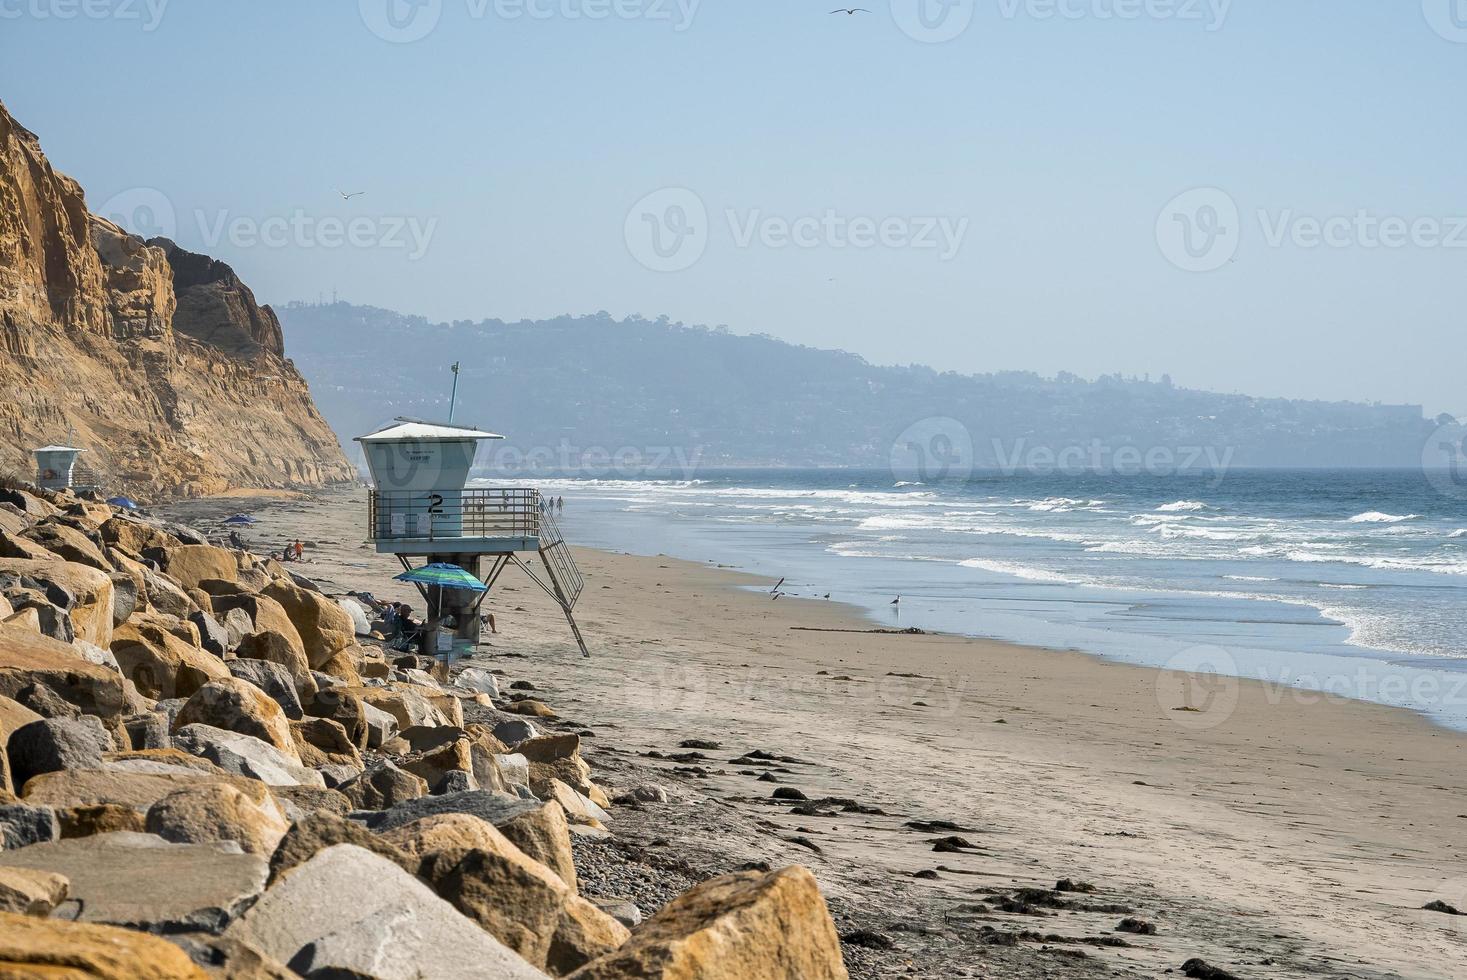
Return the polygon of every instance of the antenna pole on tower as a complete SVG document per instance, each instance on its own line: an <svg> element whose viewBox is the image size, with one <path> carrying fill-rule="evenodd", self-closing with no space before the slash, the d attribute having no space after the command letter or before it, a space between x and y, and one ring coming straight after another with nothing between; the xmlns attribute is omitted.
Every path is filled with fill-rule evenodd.
<svg viewBox="0 0 1467 980"><path fill-rule="evenodd" d="M448 420L449 424L453 424L456 405L456 394L459 374L460 362L456 362L451 365L451 370L453 374L453 383Z"/></svg>

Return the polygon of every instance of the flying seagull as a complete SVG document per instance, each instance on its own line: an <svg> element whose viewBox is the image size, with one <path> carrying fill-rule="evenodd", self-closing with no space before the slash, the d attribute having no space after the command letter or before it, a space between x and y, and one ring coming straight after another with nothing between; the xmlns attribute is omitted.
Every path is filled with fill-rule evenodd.
<svg viewBox="0 0 1467 980"><path fill-rule="evenodd" d="M362 196L366 192L344 192L337 188L337 193L341 196L343 200L349 202L354 196Z"/></svg>
<svg viewBox="0 0 1467 980"><path fill-rule="evenodd" d="M859 12L872 12L864 8L838 8L829 12L832 14L839 14L843 13L847 15L853 15Z"/></svg>

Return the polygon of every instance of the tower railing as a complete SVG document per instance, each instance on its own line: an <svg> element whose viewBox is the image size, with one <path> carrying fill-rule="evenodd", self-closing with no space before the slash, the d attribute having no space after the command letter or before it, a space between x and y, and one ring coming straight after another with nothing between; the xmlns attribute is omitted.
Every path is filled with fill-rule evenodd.
<svg viewBox="0 0 1467 980"><path fill-rule="evenodd" d="M399 540L410 541L465 538L486 539L537 539L541 536L544 518L538 490L519 488L477 488L445 491L369 491L368 518L368 538L375 542Z"/></svg>

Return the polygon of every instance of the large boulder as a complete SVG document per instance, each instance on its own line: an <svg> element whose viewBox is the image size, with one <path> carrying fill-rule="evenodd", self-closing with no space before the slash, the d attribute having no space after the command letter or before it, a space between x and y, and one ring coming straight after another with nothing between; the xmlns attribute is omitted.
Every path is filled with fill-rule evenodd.
<svg viewBox="0 0 1467 980"><path fill-rule="evenodd" d="M303 975L374 977L383 980L459 980L471 963L473 975L500 980L541 980L545 977L391 861L350 844L326 848L273 885L248 912L229 928L226 936L249 943Z"/></svg>
<svg viewBox="0 0 1467 980"><path fill-rule="evenodd" d="M135 555L141 555L146 549L167 547L177 543L164 532L154 526L122 516L114 516L99 526L99 532L103 539L111 545L118 546Z"/></svg>
<svg viewBox="0 0 1467 980"><path fill-rule="evenodd" d="M436 892L531 964L544 967L570 889L557 875L519 850L490 823L465 813L435 815L385 833L383 839L421 860L419 874L433 886Z"/></svg>
<svg viewBox="0 0 1467 980"><path fill-rule="evenodd" d="M304 645L304 652L312 668L321 669L341 651L355 644L355 631L351 618L337 603L321 594L303 588L293 583L276 580L260 591L262 595L279 603L289 617Z"/></svg>
<svg viewBox="0 0 1467 980"><path fill-rule="evenodd" d="M347 796L358 810L383 810L426 795L429 789L427 783L420 777L401 769L386 759L377 762L360 774L335 788Z"/></svg>
<svg viewBox="0 0 1467 980"><path fill-rule="evenodd" d="M45 561L66 560L34 540L24 531L14 534L0 530L0 557L25 559L37 561Z"/></svg>
<svg viewBox="0 0 1467 980"><path fill-rule="evenodd" d="M84 716L79 719L45 719L30 723L10 734L5 747L14 783L22 787L32 776L66 769L94 769L103 767L103 754L114 750L113 738L95 716Z"/></svg>
<svg viewBox="0 0 1467 980"><path fill-rule="evenodd" d="M524 756L529 764L530 787L538 796L545 797L549 793L551 782L558 779L585 796L591 796L590 768L579 755L580 739L578 735L572 734L548 735L530 739L516 744L515 753Z"/></svg>
<svg viewBox="0 0 1467 980"><path fill-rule="evenodd" d="M39 686L52 692L83 713L99 716L109 728L120 721L127 705L121 674L88 662L69 645L25 631L13 631L0 626L0 696L17 700L20 692Z"/></svg>
<svg viewBox="0 0 1467 980"><path fill-rule="evenodd" d="M112 581L108 573L86 565L64 561L37 561L13 558L0 558L0 575L9 575L34 581L69 596L71 604L58 604L67 608L77 637L103 647L111 642L114 602Z"/></svg>
<svg viewBox="0 0 1467 980"><path fill-rule="evenodd" d="M263 889L267 874L267 860L259 855L242 853L234 844L172 844L152 834L117 832L34 845L19 850L0 852L0 866L41 870L63 875L68 881L69 898L53 913L53 917L110 924L156 932L221 929Z"/></svg>
<svg viewBox="0 0 1467 980"><path fill-rule="evenodd" d="M255 779L272 786L305 785L326 788L321 774L303 765L299 758L294 758L256 737L203 724L189 724L172 734L172 743L175 748L208 760L226 772Z"/></svg>
<svg viewBox="0 0 1467 980"><path fill-rule="evenodd" d="M175 733L190 724L202 724L255 737L271 745L298 763L299 757L290 731L289 722L280 706L253 685L228 675L226 670L226 677L206 684L190 697L173 722Z"/></svg>
<svg viewBox="0 0 1467 980"><path fill-rule="evenodd" d="M58 980L132 980L141 976L155 980L209 980L181 949L163 939L122 929L46 919L0 912L0 975L16 978L54 978Z"/></svg>
<svg viewBox="0 0 1467 980"><path fill-rule="evenodd" d="M164 572L183 585L185 589L196 588L205 580L235 580L237 573L237 564L233 554L227 550L207 545L172 545L144 549L143 555L158 562Z"/></svg>
<svg viewBox="0 0 1467 980"><path fill-rule="evenodd" d="M438 693L416 685L396 684L390 687L347 687L337 689L338 693L352 695L393 716L401 730L417 726L436 727L451 725L462 728L461 708L457 722L441 710L425 695Z"/></svg>
<svg viewBox="0 0 1467 980"><path fill-rule="evenodd" d="M442 814L465 813L478 817L498 827L518 817L539 809L543 804L497 793L479 790L436 796L426 796L403 803L377 813L353 815L354 819L360 819L372 830L382 833L427 817Z"/></svg>
<svg viewBox="0 0 1467 980"><path fill-rule="evenodd" d="M373 852L389 860L411 874L417 874L421 862L419 857L407 853L387 840L364 828L361 824L327 812L315 812L294 823L280 842L270 860L270 880L271 884L326 848L340 844L350 844Z"/></svg>
<svg viewBox="0 0 1467 980"><path fill-rule="evenodd" d="M104 572L111 572L112 568L101 547L82 532L56 519L52 519L35 524L23 533L24 537L66 561L85 565Z"/></svg>
<svg viewBox="0 0 1467 980"><path fill-rule="evenodd" d="M212 604L214 616L227 618L232 610L238 610L246 616L252 625L248 632L261 632L272 631L285 637L292 647L300 654L301 658L305 658L305 647L300 635L283 606L275 600L263 595L240 593L241 594L213 595Z"/></svg>
<svg viewBox="0 0 1467 980"><path fill-rule="evenodd" d="M195 647L178 636L171 624L160 617L137 616L116 630L110 647L124 674L143 695L155 699L188 698L210 682L230 678L230 671L219 658ZM192 624L175 620L173 624L193 630Z"/></svg>
<svg viewBox="0 0 1467 980"><path fill-rule="evenodd" d="M371 744L374 717L386 717L385 728L395 732L397 723L394 718L367 705L361 698L334 688L319 689L313 696L302 698L303 709L306 716L332 719L342 725L353 745L360 749L367 749ZM376 728L383 730L385 726L379 723Z"/></svg>
<svg viewBox="0 0 1467 980"><path fill-rule="evenodd" d="M188 621L196 628L200 647L209 653L222 658L228 651L228 638L226 628L208 612L202 609L190 613Z"/></svg>
<svg viewBox="0 0 1467 980"><path fill-rule="evenodd" d="M227 774L203 760L193 760L208 769L193 769L185 766L139 760L139 768L131 771L121 768L126 762L109 761L107 770L68 770L43 774L32 778L25 786L23 801L33 806L63 808L108 804L125 806L145 813L158 801L176 791L205 782L224 782L243 792L258 805L265 806L270 797L268 788L259 781ZM175 753L183 759L193 758L181 753Z"/></svg>
<svg viewBox="0 0 1467 980"><path fill-rule="evenodd" d="M649 978L676 980L847 980L839 938L813 875L804 867L794 866L770 873L745 872L712 879L685 892L640 926L627 943L618 950L590 962L571 975L574 980L627 980Z"/></svg>
<svg viewBox="0 0 1467 980"><path fill-rule="evenodd" d="M573 892L579 889L574 861L568 821L562 807L553 801L538 805L532 802L528 808L517 808L495 822L495 827L524 853L557 873Z"/></svg>
<svg viewBox="0 0 1467 980"><path fill-rule="evenodd" d="M293 721L304 717L301 696L294 680L284 667L264 660L234 659L225 663L232 676L251 684L273 699L281 708L287 718ZM307 674L306 682L311 684L310 693L315 691L314 682Z"/></svg>
<svg viewBox="0 0 1467 980"><path fill-rule="evenodd" d="M298 638L291 637L274 630L262 630L246 636L240 641L235 650L238 659L256 660L278 665L288 673L300 697L308 696L317 690L317 685L312 676L311 668L299 644Z"/></svg>
<svg viewBox="0 0 1467 980"><path fill-rule="evenodd" d="M155 803L146 814L146 830L171 842L180 843L236 842L247 853L269 856L289 828L272 799L262 806L236 788L227 784L205 782L176 791Z"/></svg>
<svg viewBox="0 0 1467 980"><path fill-rule="evenodd" d="M291 730L303 763L310 766L343 766L360 770L363 766L363 760L356 747L341 724L331 719L313 718L308 720L292 721Z"/></svg>

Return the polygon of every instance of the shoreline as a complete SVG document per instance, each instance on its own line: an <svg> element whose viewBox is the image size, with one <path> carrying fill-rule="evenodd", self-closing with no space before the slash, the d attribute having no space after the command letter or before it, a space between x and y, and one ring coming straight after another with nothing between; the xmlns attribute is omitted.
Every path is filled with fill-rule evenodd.
<svg viewBox="0 0 1467 980"><path fill-rule="evenodd" d="M669 785L694 795L688 812L739 813L744 828L772 825L764 840L782 862L809 864L830 899L841 929L884 921L901 954L937 976L965 957L1017 957L1007 967L1031 962L1039 975L1065 976L1044 942L988 947L979 929L1115 935L1117 916L1084 912L1036 917L1000 912L973 887L1048 887L1059 877L1083 878L1158 926L1156 937L1127 937L1129 947L1089 947L1073 967L1151 976L1196 955L1243 976L1450 976L1467 968L1467 929L1455 918L1420 910L1431 899L1467 905L1467 858L1458 845L1467 808L1464 738L1416 712L1361 701L1279 702L1257 681L1189 690L1184 676L1080 653L955 636L826 632L870 626L862 609L816 600L772 600L749 589L762 579L711 565L576 549L589 583L578 610L594 659L582 663L559 614L523 579L509 576L491 599L501 630L482 657L528 674L552 702L603 736L586 742L593 767L653 767ZM392 596L390 559L362 547L358 490L267 505L257 536L282 528L316 542L300 571L332 586ZM828 818L780 813L763 785L717 756L683 763L667 760L689 736L762 748L817 763L785 777L809 796L852 797L889 815ZM613 829L627 840L701 858L732 845L699 837L696 819L673 830L663 820L639 836L637 815L617 815ZM936 854L901 823L944 818L974 831L967 853ZM1202 711L1172 711L1199 694L1214 697Z"/></svg>

